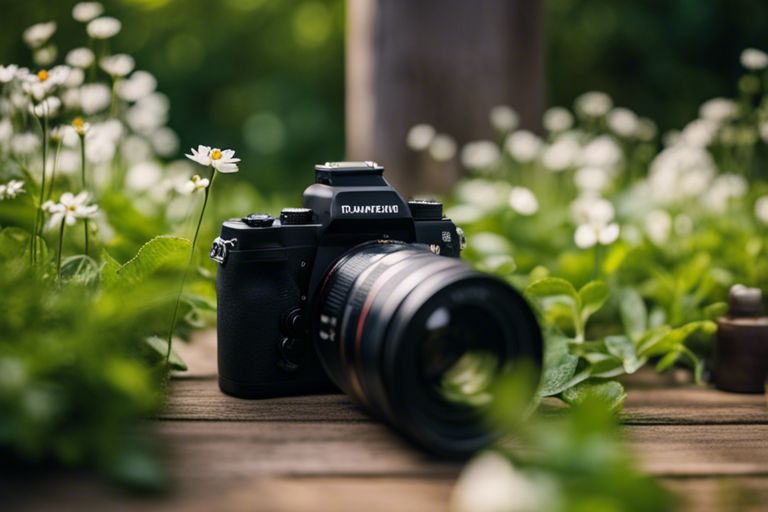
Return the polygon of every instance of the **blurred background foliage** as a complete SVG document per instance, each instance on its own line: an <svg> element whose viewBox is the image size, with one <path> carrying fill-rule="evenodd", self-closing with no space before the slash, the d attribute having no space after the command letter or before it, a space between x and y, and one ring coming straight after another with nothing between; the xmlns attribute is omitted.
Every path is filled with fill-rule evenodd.
<svg viewBox="0 0 768 512"><path fill-rule="evenodd" d="M104 0L106 10L124 22L124 30L114 39L114 47L134 56L139 66L158 76L159 88L171 99L170 126L180 135L182 149L201 143L236 147L246 166L246 177L264 192L298 193L307 183L313 163L344 157L344 2L340 0L220 0ZM548 105L570 105L575 97L586 90L605 90L619 103L655 120L662 131L679 127L692 118L701 102L714 96L734 96L739 73L738 54L744 47L768 48L768 31L764 30L768 3L751 0L548 0L546 20ZM59 21L58 41L70 41L73 47L82 43L82 28L70 18L72 2L41 0L0 0L4 21L0 37L0 62L31 63L29 52L18 35L23 28L46 19ZM71 49L61 47L60 55Z"/></svg>

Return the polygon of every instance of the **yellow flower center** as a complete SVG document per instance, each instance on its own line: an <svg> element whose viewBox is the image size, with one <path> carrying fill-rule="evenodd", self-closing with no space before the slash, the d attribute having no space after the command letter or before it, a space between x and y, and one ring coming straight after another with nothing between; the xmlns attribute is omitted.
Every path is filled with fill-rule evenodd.
<svg viewBox="0 0 768 512"><path fill-rule="evenodd" d="M75 130L79 135L83 135L83 134L85 130L85 123L82 117L77 117L73 119L72 123L71 123Z"/></svg>
<svg viewBox="0 0 768 512"><path fill-rule="evenodd" d="M67 205L67 210L71 212L73 212L77 209L75 205L69 205L68 207Z"/></svg>
<svg viewBox="0 0 768 512"><path fill-rule="evenodd" d="M218 160L222 158L222 153L221 151L217 149L213 149L210 154L210 158L213 160Z"/></svg>
<svg viewBox="0 0 768 512"><path fill-rule="evenodd" d="M40 81L46 81L48 78L48 73L45 69L38 71L37 76Z"/></svg>

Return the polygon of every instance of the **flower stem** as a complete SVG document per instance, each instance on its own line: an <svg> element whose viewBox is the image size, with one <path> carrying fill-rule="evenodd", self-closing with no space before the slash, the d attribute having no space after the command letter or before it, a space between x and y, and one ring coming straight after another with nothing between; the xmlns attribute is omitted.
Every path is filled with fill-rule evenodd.
<svg viewBox="0 0 768 512"><path fill-rule="evenodd" d="M47 192L46 197L46 201L51 199L52 194L55 183L56 173L60 154L62 146L62 142L63 141L59 140L57 145L52 168L52 172L50 180L50 185Z"/></svg>
<svg viewBox="0 0 768 512"><path fill-rule="evenodd" d="M57 282L60 283L61 281L61 263L63 244L63 240L66 218L66 216L64 216L61 221L59 232L58 248L57 255Z"/></svg>
<svg viewBox="0 0 768 512"><path fill-rule="evenodd" d="M40 123L42 134L42 167L40 193L33 234L32 237L32 253L31 257L34 264L37 260L38 244L38 237L42 235L42 222L43 214L42 205L44 201L46 184L47 147L48 140L47 133L48 131L47 112L44 112L43 116L38 119ZM47 110L47 103L44 109Z"/></svg>
<svg viewBox="0 0 768 512"><path fill-rule="evenodd" d="M204 198L193 237L189 260L183 273L176 300L167 339L168 343L166 355L166 363L169 361L172 349L172 339L175 329L177 321L181 298L186 280L193 264L196 245L200 229L204 216L210 193L214 183L217 173L211 166L211 174L209 186L204 190Z"/></svg>
<svg viewBox="0 0 768 512"><path fill-rule="evenodd" d="M81 173L82 189L86 191L86 168L85 145L85 134L80 135L80 145L81 167ZM84 220L84 252L86 256L88 256L89 248L89 225L88 220L86 217Z"/></svg>

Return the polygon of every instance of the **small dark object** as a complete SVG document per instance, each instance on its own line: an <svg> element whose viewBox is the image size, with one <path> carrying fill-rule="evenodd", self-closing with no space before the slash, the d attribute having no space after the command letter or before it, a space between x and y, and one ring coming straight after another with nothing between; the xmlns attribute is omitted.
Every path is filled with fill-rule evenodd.
<svg viewBox="0 0 768 512"><path fill-rule="evenodd" d="M741 393L763 393L765 389L765 382L768 375L768 316L764 316L762 292L758 289L735 284L730 290L728 315L718 319L718 329L715 348L714 382L717 387L722 390Z"/></svg>
<svg viewBox="0 0 768 512"><path fill-rule="evenodd" d="M466 242L462 232L451 220L443 217L442 204L434 201L407 202L384 180L382 167L372 162L346 162L321 165L315 167L315 183L304 191L304 208L283 208L279 221L263 215L225 221L210 254L217 263L219 386L225 393L246 399L318 392L337 386L373 414L391 423L396 429L420 445L447 456L464 457L488 445L500 435L485 422L493 383L501 374L519 368L541 369L542 336L534 315L522 296L502 280L473 270L458 258Z"/></svg>

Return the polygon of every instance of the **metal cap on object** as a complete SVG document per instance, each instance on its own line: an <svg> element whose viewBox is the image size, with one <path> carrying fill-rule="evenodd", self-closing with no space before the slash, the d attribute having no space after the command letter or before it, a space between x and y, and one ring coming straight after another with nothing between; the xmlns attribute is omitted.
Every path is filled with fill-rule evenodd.
<svg viewBox="0 0 768 512"><path fill-rule="evenodd" d="M733 316L760 316L763 312L763 298L761 290L757 288L748 287L741 284L737 284L731 287L729 294L729 313Z"/></svg>
<svg viewBox="0 0 768 512"><path fill-rule="evenodd" d="M441 220L443 216L443 206L441 202L430 200L410 200L408 203L412 215L415 220Z"/></svg>
<svg viewBox="0 0 768 512"><path fill-rule="evenodd" d="M313 221L313 210L308 208L285 208L281 210L280 219L282 225L294 225L311 224Z"/></svg>
<svg viewBox="0 0 768 512"><path fill-rule="evenodd" d="M271 215L264 213L251 213L241 219L244 223L251 227L269 227L273 225L274 219Z"/></svg>

